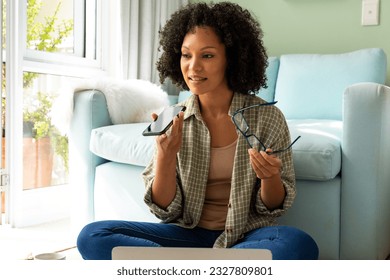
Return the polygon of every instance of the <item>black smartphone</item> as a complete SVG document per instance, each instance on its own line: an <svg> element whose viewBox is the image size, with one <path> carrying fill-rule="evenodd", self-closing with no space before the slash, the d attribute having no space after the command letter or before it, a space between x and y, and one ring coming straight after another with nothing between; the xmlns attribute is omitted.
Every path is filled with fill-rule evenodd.
<svg viewBox="0 0 390 280"><path fill-rule="evenodd" d="M171 126L173 122L174 117L178 115L181 111L185 111L187 107L183 106L171 106L165 108L162 113L159 114L156 120L151 123L143 132L142 134L145 136L155 136L164 134Z"/></svg>

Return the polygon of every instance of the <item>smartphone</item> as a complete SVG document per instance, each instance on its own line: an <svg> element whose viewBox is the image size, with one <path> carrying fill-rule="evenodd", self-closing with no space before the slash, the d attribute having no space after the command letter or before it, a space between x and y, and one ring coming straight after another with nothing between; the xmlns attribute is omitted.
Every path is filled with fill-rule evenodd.
<svg viewBox="0 0 390 280"><path fill-rule="evenodd" d="M159 114L156 120L151 123L143 132L142 134L145 136L155 136L164 134L171 126L173 122L174 117L178 115L181 111L185 111L187 107L183 106L171 106L165 108L162 113Z"/></svg>

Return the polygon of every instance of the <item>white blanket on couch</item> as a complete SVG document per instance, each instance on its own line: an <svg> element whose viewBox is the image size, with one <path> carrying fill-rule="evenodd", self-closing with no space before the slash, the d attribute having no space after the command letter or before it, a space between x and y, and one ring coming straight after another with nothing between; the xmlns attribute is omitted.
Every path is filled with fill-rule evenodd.
<svg viewBox="0 0 390 280"><path fill-rule="evenodd" d="M80 84L64 89L55 101L53 105L51 116L52 120L52 124L56 126L60 131L64 135L68 134L73 112L73 96L75 92L89 89L100 90L105 96L110 117L113 124L119 124L141 122L148 122L152 120L151 115L153 112L158 114L165 107L169 105L168 94L160 87L148 81L136 79L123 80L104 78L102 79L92 79L84 81Z"/></svg>

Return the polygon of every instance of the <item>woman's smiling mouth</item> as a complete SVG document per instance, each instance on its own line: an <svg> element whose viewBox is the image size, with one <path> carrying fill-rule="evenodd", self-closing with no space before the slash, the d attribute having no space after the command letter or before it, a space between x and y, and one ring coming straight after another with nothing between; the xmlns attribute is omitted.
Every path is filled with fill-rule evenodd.
<svg viewBox="0 0 390 280"><path fill-rule="evenodd" d="M195 82L201 82L206 80L208 79L204 77L194 76L189 76L189 80Z"/></svg>

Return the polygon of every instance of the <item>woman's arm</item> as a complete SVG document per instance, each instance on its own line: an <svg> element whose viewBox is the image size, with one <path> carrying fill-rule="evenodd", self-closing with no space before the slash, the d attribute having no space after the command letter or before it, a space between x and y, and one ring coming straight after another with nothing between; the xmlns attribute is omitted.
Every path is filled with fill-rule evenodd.
<svg viewBox="0 0 390 280"><path fill-rule="evenodd" d="M153 182L151 196L154 203L163 209L166 209L174 199L176 194L176 166L177 160L176 156L180 149L182 140L182 131L184 114L182 111L178 117L174 119L172 128L166 133L156 138L157 146L157 155L155 177Z"/></svg>

